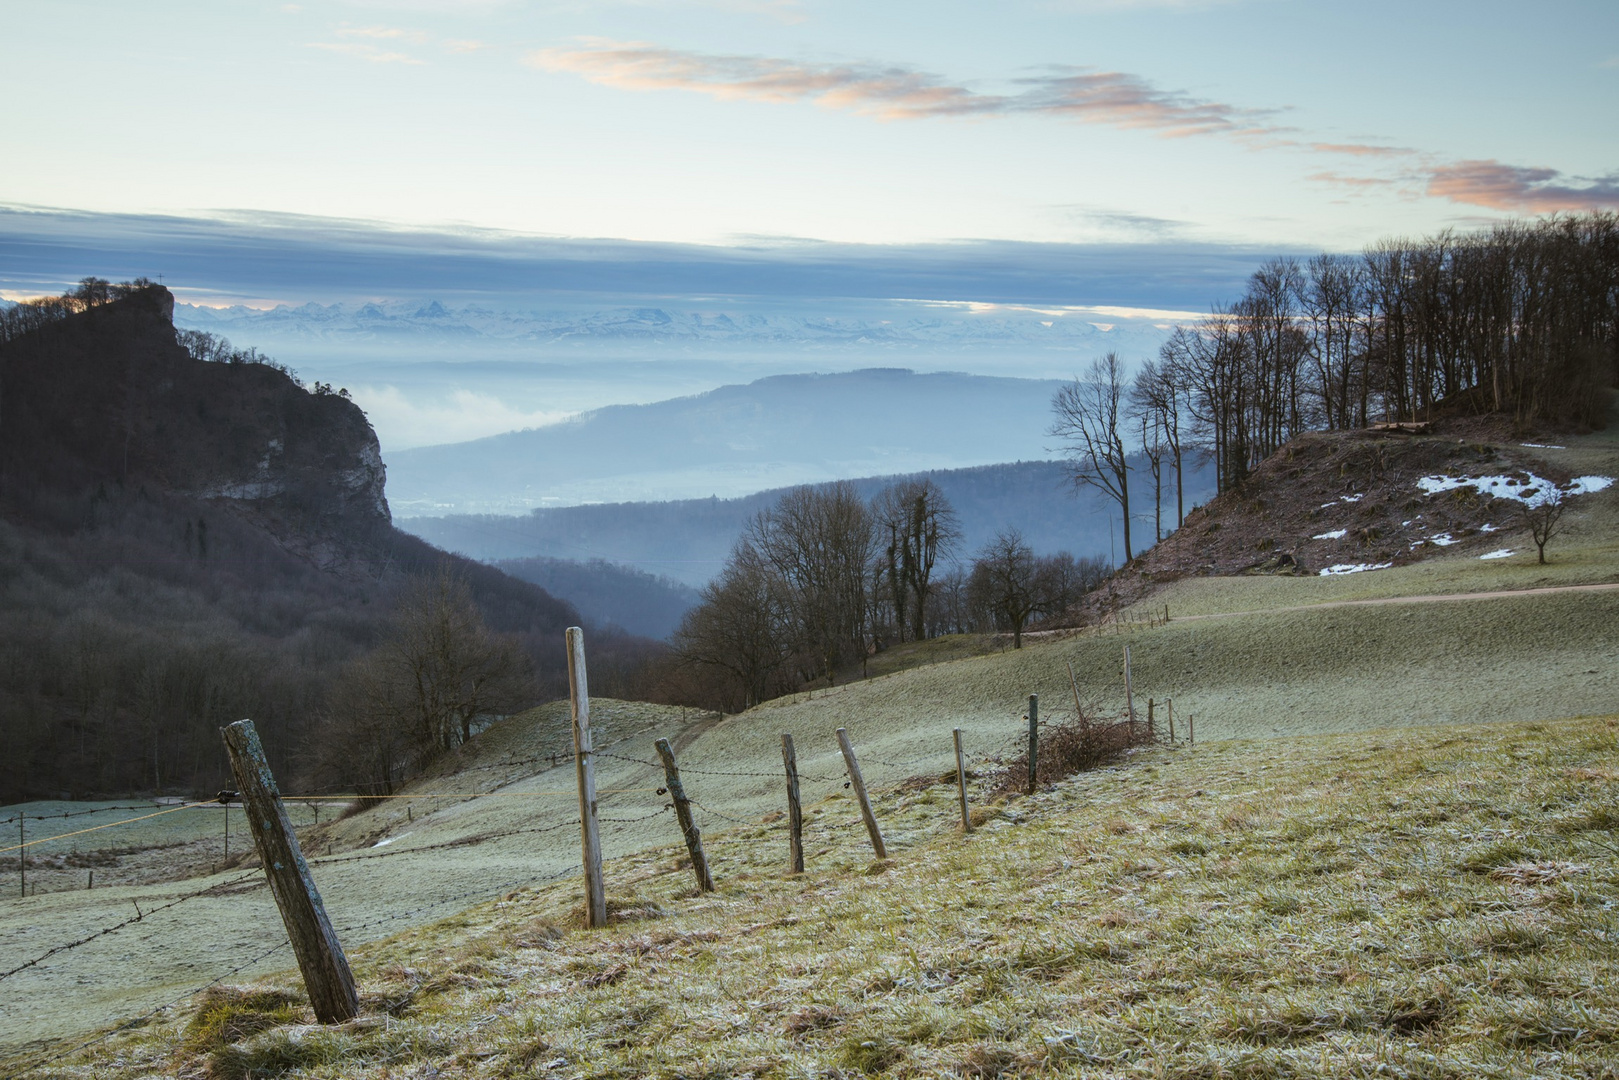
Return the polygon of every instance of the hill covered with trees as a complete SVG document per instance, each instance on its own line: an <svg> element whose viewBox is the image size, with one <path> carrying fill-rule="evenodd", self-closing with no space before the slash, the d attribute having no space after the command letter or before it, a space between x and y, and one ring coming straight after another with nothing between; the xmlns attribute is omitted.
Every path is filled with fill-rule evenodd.
<svg viewBox="0 0 1619 1080"><path fill-rule="evenodd" d="M205 335L176 335L168 290L144 281L120 287L91 278L67 296L13 307L0 314L0 708L8 750L0 761L0 800L218 786L226 776L218 726L252 716L277 766L301 775L320 765L316 727L332 721L330 691L350 665L400 644L410 625L401 604L424 578L451 577L458 609L508 645L518 675L512 708L564 685L559 635L580 613L538 587L445 553L392 527L376 439L363 413L339 389L303 386L285 369ZM430 674L449 691L476 674L441 666ZM613 668L607 642L597 649L604 674Z"/></svg>

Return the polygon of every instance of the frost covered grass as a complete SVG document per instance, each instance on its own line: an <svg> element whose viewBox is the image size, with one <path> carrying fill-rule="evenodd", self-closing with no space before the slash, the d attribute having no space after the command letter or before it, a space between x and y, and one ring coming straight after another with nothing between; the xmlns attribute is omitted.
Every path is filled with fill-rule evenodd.
<svg viewBox="0 0 1619 1080"><path fill-rule="evenodd" d="M573 883L526 891L356 952L364 1003L360 1021L327 1030L312 1026L291 973L216 994L56 1069L21 1074L32 1080L142 1076L357 1078L476 1077L1172 1076L1177 1077L1590 1077L1611 1075L1619 1022L1619 911L1610 900L1619 881L1619 721L1610 718L1249 742L1141 752L1120 768L1073 777L1031 798L1002 802L967 839L935 824L897 859L873 865L857 826L821 830L804 877L784 877L778 835L760 826L713 835L719 893L699 897L673 847L618 861L608 872L617 913L606 931L583 930ZM949 790L919 783L881 793L877 812L891 827L920 829Z"/></svg>

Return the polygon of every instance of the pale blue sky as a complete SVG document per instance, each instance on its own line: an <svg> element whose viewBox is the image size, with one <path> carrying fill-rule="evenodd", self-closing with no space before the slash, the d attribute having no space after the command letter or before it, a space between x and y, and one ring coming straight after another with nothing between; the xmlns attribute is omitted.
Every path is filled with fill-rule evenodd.
<svg viewBox="0 0 1619 1080"><path fill-rule="evenodd" d="M0 93L7 105L0 203L135 214L250 210L362 219L437 228L459 224L542 235L725 244L768 236L885 245L961 239L1079 243L1139 241L1350 250L1378 237L1564 208L1619 205L1619 3L1386 2L1050 0L988 4L746 0L618 2L76 3L6 4L0 47Z"/></svg>

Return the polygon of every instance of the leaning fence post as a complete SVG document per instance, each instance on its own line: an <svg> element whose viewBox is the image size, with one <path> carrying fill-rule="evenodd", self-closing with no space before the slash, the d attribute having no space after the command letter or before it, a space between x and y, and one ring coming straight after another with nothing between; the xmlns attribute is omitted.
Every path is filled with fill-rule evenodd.
<svg viewBox="0 0 1619 1080"><path fill-rule="evenodd" d="M607 918L594 773L593 746L589 717L589 697L583 633L580 627L568 627L565 633L569 662L568 668L572 722L582 835L582 861L586 883L587 925L593 928L606 926Z"/></svg>
<svg viewBox="0 0 1619 1080"><path fill-rule="evenodd" d="M299 965L315 1015L321 1023L340 1023L351 1019L358 1013L358 995L353 976L301 851L252 721L243 719L224 728L222 732L255 845Z"/></svg>
<svg viewBox="0 0 1619 1080"><path fill-rule="evenodd" d="M870 838L875 853L878 859L887 859L885 845L877 822L874 816L865 784L852 745L844 728L838 728L836 733Z"/></svg>
<svg viewBox="0 0 1619 1080"><path fill-rule="evenodd" d="M663 764L666 776L666 785L672 800L698 883L699 892L714 892L714 885L704 851L700 832L692 817L689 801L684 791L671 745L666 737L655 741L655 747Z"/></svg>
<svg viewBox="0 0 1619 1080"><path fill-rule="evenodd" d="M1028 725L1028 764L1027 793L1033 795L1036 789L1038 742L1038 695L1029 695L1027 717Z"/></svg>
<svg viewBox="0 0 1619 1080"><path fill-rule="evenodd" d="M802 837L803 818L794 744L790 733L781 733L781 739L784 767L786 776L790 835L790 874L797 874L805 872Z"/></svg>
<svg viewBox="0 0 1619 1080"><path fill-rule="evenodd" d="M953 732L953 739L956 763L956 768L962 825L962 830L964 834L971 831L971 824L967 797L966 782L961 729L955 728Z"/></svg>

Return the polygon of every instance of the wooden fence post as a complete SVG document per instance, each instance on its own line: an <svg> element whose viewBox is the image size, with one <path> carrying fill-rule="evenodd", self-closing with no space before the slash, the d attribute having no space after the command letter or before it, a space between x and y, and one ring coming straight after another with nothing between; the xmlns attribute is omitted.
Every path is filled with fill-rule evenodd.
<svg viewBox="0 0 1619 1080"><path fill-rule="evenodd" d="M1078 722L1082 733L1086 731L1088 726L1081 702L1072 662L1068 661L1068 668Z"/></svg>
<svg viewBox="0 0 1619 1080"><path fill-rule="evenodd" d="M845 728L838 728L836 732L842 752L876 856L879 860L887 858L886 849L879 827L872 810L867 790L852 746Z"/></svg>
<svg viewBox="0 0 1619 1080"><path fill-rule="evenodd" d="M1149 697L1147 716L1147 732L1149 740L1155 739L1155 700Z"/></svg>
<svg viewBox="0 0 1619 1080"><path fill-rule="evenodd" d="M578 627L570 627L564 632L569 661L568 665L572 722L582 835L582 864L586 883L587 925L592 928L606 927L607 919L594 773L593 744L589 718L589 697L583 631Z"/></svg>
<svg viewBox="0 0 1619 1080"><path fill-rule="evenodd" d="M671 745L666 737L655 741L655 747L664 766L667 789L672 799L683 836L690 856L700 892L714 892L714 885L704 851L700 832L692 817L689 801L684 791Z"/></svg>
<svg viewBox="0 0 1619 1080"><path fill-rule="evenodd" d="M966 781L961 729L955 728L953 732L953 739L956 763L956 768L962 825L963 834L971 832L971 824L967 796Z"/></svg>
<svg viewBox="0 0 1619 1080"><path fill-rule="evenodd" d="M353 976L302 854L252 721L243 719L224 728L222 733L254 842L299 965L315 1015L321 1023L341 1023L358 1014L358 995Z"/></svg>
<svg viewBox="0 0 1619 1080"><path fill-rule="evenodd" d="M790 874L799 874L805 872L802 837L803 818L794 744L790 733L781 733L781 741L784 767L786 776L790 835Z"/></svg>
<svg viewBox="0 0 1619 1080"><path fill-rule="evenodd" d="M1195 718L1192 714L1188 714L1187 720L1189 737L1189 744L1195 746Z"/></svg>
<svg viewBox="0 0 1619 1080"><path fill-rule="evenodd" d="M27 897L26 865L27 851L27 845L25 833L25 816L20 807L18 812L19 838L19 865L21 892L22 899Z"/></svg>
<svg viewBox="0 0 1619 1080"><path fill-rule="evenodd" d="M1127 715L1132 726L1135 721L1135 715L1133 707L1133 697L1130 648L1127 644L1124 648L1124 677L1127 701Z"/></svg>
<svg viewBox="0 0 1619 1080"><path fill-rule="evenodd" d="M1175 742L1175 732L1173 720L1173 706L1172 699L1166 699L1166 708L1169 739L1172 746Z"/></svg>
<svg viewBox="0 0 1619 1080"><path fill-rule="evenodd" d="M1029 695L1027 717L1028 725L1028 762L1027 793L1032 796L1036 789L1038 742L1038 695Z"/></svg>

